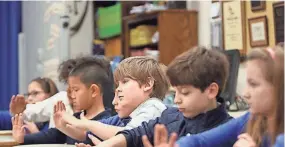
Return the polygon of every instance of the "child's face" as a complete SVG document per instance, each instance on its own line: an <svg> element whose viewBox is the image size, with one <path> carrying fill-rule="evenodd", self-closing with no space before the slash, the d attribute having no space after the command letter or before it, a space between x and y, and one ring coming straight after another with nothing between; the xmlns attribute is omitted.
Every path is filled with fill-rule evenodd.
<svg viewBox="0 0 285 147"><path fill-rule="evenodd" d="M34 103L42 101L49 97L48 94L45 93L41 87L40 84L34 81L35 82L31 82L28 87L28 103Z"/></svg>
<svg viewBox="0 0 285 147"><path fill-rule="evenodd" d="M73 109L78 110L87 110L90 106L92 103L93 105L90 88L86 87L87 86L83 83L81 81L79 76L70 76L68 79L69 89L70 87L71 92L70 96L71 98Z"/></svg>
<svg viewBox="0 0 285 147"><path fill-rule="evenodd" d="M113 101L113 106L114 104L115 109L118 114L120 118L124 118L129 117L130 114L134 111L136 107L144 101L145 101L148 96L145 93L143 88L144 86L143 85L140 87L138 82L129 78L124 78L123 80L119 81L119 84L117 88L116 87L115 97Z"/></svg>
<svg viewBox="0 0 285 147"><path fill-rule="evenodd" d="M194 117L197 115L206 111L209 104L208 94L207 96L206 92L201 92L201 90L190 85L185 85L187 86L178 86L174 87L175 91L176 91L175 95L174 102L177 106L180 112L182 112L185 117L190 118Z"/></svg>
<svg viewBox="0 0 285 147"><path fill-rule="evenodd" d="M245 90L245 97L250 107L249 111L254 114L270 115L272 112L274 105L274 96L273 98L274 89L273 85L266 80L264 75L262 72L262 62L257 60L247 61L246 75L247 73L247 82Z"/></svg>

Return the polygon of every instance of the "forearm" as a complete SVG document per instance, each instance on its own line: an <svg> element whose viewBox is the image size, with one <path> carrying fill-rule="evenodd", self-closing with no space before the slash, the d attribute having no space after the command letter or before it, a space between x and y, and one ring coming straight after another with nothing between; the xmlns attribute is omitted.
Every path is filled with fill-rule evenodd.
<svg viewBox="0 0 285 147"><path fill-rule="evenodd" d="M66 135L74 139L79 141L83 141L86 140L86 131L85 131L81 129L70 126L68 127L62 127L57 129L59 130Z"/></svg>
<svg viewBox="0 0 285 147"><path fill-rule="evenodd" d="M97 147L127 147L127 142L125 136L121 134L118 135L113 137L103 142L96 146Z"/></svg>
<svg viewBox="0 0 285 147"><path fill-rule="evenodd" d="M119 127L105 124L102 123L97 121L87 121L85 124L86 129L87 129L97 136L103 140L106 140L116 135L118 132L123 130L124 129L123 127Z"/></svg>

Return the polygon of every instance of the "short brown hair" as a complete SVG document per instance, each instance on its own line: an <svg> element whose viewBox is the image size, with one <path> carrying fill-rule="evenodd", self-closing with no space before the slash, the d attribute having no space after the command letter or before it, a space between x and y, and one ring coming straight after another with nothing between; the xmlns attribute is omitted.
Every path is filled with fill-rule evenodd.
<svg viewBox="0 0 285 147"><path fill-rule="evenodd" d="M218 84L219 88L219 94L222 92L228 76L229 64L226 55L219 51L211 49L208 49L204 47L194 47L189 50L176 57L169 65L167 71L167 75L169 78L171 85L174 86L191 85L199 89L203 92L210 84L214 82Z"/></svg>
<svg viewBox="0 0 285 147"><path fill-rule="evenodd" d="M118 82L127 77L137 81L138 82L140 86L147 83L150 77L154 79L154 84L152 92L149 97L154 97L162 99L164 98L169 86L166 75L165 74L161 68L159 63L154 59L149 57L143 56L137 56L135 57L130 57L123 60L118 66L114 73L114 79L117 86Z"/></svg>

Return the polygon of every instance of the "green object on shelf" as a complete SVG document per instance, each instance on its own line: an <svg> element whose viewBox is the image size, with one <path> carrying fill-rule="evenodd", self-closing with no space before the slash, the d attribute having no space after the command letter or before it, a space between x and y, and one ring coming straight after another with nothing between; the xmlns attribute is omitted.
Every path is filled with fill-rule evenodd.
<svg viewBox="0 0 285 147"><path fill-rule="evenodd" d="M97 23L98 27L99 37L100 38L102 39L112 37L121 34L121 26L122 22L121 11L121 4L119 1L118 3L114 5L109 7L99 8L98 11L98 19Z"/></svg>

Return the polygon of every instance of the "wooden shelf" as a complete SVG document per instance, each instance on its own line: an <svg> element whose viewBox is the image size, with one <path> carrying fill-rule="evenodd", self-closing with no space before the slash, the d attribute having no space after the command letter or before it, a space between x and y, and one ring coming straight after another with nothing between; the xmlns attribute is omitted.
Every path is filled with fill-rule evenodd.
<svg viewBox="0 0 285 147"><path fill-rule="evenodd" d="M178 55L189 49L194 46L198 45L198 11L180 10L164 10L162 11L158 11L147 13L130 15L123 18L122 46L123 46L122 50L125 58L129 57L131 54L131 50L140 49L147 47L156 47L159 52L159 61L164 64L167 65ZM156 23L158 29L159 35L159 42L156 44L151 44L139 46L134 47L130 46L130 30L135 27L143 24L152 25L152 23Z"/></svg>
<svg viewBox="0 0 285 147"><path fill-rule="evenodd" d="M151 49L156 48L157 50L158 46L158 43L152 43L150 44L143 45L135 46L130 46L130 49L140 49L149 48L153 48Z"/></svg>

